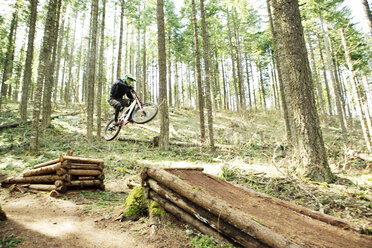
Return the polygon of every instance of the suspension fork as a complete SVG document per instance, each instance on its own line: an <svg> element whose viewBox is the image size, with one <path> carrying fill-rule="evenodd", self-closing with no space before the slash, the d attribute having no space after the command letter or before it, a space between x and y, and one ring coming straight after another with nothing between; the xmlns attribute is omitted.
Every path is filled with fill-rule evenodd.
<svg viewBox="0 0 372 248"><path fill-rule="evenodd" d="M138 96L136 92L134 92L137 103L141 111L144 112L142 105L142 103Z"/></svg>

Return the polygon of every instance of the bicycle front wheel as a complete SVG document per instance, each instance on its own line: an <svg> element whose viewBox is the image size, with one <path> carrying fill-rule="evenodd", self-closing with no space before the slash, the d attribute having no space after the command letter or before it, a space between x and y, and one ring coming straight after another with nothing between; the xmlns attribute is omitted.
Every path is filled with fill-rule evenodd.
<svg viewBox="0 0 372 248"><path fill-rule="evenodd" d="M149 102L150 103L146 103L142 104L143 111L138 107L133 111L132 115L132 119L135 123L142 124L146 123L150 121L156 116L158 112L158 108L156 104Z"/></svg>
<svg viewBox="0 0 372 248"><path fill-rule="evenodd" d="M120 131L122 126L120 125L115 125L115 121L113 118L106 126L104 132L104 139L108 141L110 141L116 138Z"/></svg>

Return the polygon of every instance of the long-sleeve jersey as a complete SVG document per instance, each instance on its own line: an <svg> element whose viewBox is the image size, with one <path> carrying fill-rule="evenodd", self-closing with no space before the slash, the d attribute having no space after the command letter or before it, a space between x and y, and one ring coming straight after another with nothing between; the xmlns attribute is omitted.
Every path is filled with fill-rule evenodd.
<svg viewBox="0 0 372 248"><path fill-rule="evenodd" d="M131 92L132 87L124 83L122 79L119 78L112 86L111 88L110 97L116 99L121 99L125 93L127 97L132 100L134 98Z"/></svg>

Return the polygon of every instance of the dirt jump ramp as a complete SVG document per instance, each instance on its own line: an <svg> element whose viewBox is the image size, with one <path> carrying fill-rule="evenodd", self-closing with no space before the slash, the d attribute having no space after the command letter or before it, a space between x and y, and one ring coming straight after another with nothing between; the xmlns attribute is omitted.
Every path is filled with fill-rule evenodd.
<svg viewBox="0 0 372 248"><path fill-rule="evenodd" d="M220 179L204 173L202 168L158 168L146 167L142 172L142 184L149 189L149 197L164 207L167 211L198 229L202 232L219 239L224 238L245 247L276 247L280 248L297 247L372 247L372 236L363 235L354 230L345 222L340 219L330 216L275 198L241 187L233 185Z"/></svg>

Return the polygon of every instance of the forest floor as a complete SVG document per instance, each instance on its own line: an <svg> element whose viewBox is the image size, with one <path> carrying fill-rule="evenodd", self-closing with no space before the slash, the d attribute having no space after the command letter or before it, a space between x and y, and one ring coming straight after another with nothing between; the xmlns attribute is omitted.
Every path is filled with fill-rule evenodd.
<svg viewBox="0 0 372 248"><path fill-rule="evenodd" d="M169 216L160 228L153 233L148 224L146 215L138 221L119 222L115 220L122 210L123 203L130 190L126 186L126 180L139 181L138 176L143 166L187 167L192 166L204 167L204 171L236 184L328 214L344 219L360 232L370 234L372 229L372 165L360 160L348 157L348 150L363 150L363 136L357 121L349 123L349 143L343 144L341 132L334 121L323 132L331 168L338 178L337 182L332 184L312 182L295 174L297 163L286 146L284 125L280 113L272 111L241 114L230 112L219 112L215 114L214 127L216 144L225 145L212 154L206 147L186 147L172 146L169 151L163 152L147 143L118 141L106 142L100 138L89 144L85 137L86 119L82 105L75 105L55 114L62 116L53 120L51 127L43 131L39 139L40 153L36 155L27 153L30 136L30 125L25 124L14 128L0 130L0 177L18 175L36 164L57 158L71 149L76 154L105 160L106 191L82 191L70 192L58 199L52 198L44 193L37 194L13 192L0 188L0 202L9 219L5 222L0 222L0 244L23 239L17 247L200 247L216 247L216 242L209 237L199 234L193 229ZM192 143L198 142L198 113L191 109L170 109L170 139L174 141ZM119 137L150 140L158 134L159 118L145 125L129 124L120 132ZM0 125L16 122L16 106L8 104L0 115ZM108 107L103 123L109 119L112 111ZM218 244L219 247L229 247L224 244ZM68 115L71 113L82 113L77 115Z"/></svg>

